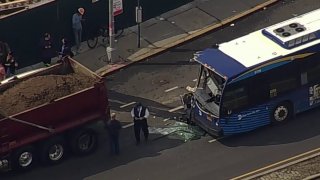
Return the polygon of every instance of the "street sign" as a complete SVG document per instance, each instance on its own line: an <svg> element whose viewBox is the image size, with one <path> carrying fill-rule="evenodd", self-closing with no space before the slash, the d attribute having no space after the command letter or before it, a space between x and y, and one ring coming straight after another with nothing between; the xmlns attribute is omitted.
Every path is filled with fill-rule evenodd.
<svg viewBox="0 0 320 180"><path fill-rule="evenodd" d="M113 15L116 16L122 13L123 13L123 5L122 0L113 0Z"/></svg>

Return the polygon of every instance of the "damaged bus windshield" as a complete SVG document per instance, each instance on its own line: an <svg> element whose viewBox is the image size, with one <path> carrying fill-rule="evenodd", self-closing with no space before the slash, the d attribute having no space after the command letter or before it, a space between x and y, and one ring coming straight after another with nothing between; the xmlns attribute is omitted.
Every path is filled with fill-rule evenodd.
<svg viewBox="0 0 320 180"><path fill-rule="evenodd" d="M222 89L224 85L225 81L221 76L209 69L203 66L201 66L198 82L197 87L195 94L195 99L196 97L197 102L203 110L209 112L215 116L218 117L219 113L219 107L221 96Z"/></svg>

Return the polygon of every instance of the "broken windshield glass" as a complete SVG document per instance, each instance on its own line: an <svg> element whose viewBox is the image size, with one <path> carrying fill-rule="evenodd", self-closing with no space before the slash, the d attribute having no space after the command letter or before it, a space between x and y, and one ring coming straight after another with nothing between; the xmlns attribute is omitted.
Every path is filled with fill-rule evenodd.
<svg viewBox="0 0 320 180"><path fill-rule="evenodd" d="M149 133L152 134L160 134L164 136L168 136L173 138L177 138L185 142L192 140L200 139L202 137L201 136L205 135L205 131L203 131L200 127L192 125L187 124L182 122L175 122L172 124L168 124L167 127L149 127Z"/></svg>

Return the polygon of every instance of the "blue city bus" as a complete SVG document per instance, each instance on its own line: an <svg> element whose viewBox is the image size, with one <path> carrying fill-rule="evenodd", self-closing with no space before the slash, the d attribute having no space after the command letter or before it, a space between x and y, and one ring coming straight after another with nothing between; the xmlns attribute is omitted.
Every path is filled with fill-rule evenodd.
<svg viewBox="0 0 320 180"><path fill-rule="evenodd" d="M200 64L200 72L196 87L192 89L190 101L185 102L190 116L189 119L193 121L212 135L231 135L250 131L262 126L272 123L281 123L291 118L296 114L316 107L320 105L320 9L313 11L251 33L233 40L220 44L215 48L206 49L194 55L194 60Z"/></svg>

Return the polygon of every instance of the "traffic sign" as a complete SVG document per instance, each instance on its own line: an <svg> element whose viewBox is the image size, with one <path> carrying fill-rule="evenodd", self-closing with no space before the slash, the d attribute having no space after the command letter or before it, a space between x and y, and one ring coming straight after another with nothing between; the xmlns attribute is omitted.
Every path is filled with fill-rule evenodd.
<svg viewBox="0 0 320 180"><path fill-rule="evenodd" d="M113 15L116 16L122 13L123 13L123 5L122 0L113 0Z"/></svg>

